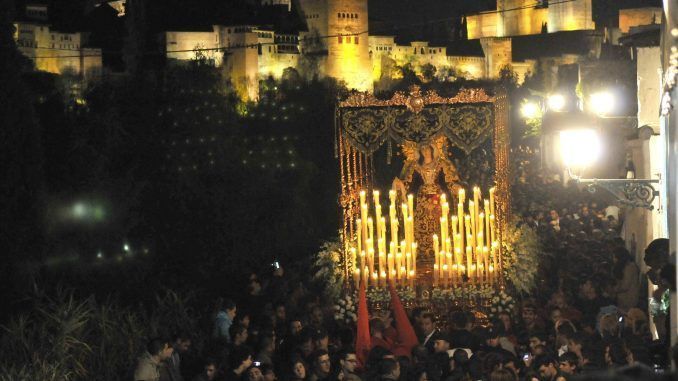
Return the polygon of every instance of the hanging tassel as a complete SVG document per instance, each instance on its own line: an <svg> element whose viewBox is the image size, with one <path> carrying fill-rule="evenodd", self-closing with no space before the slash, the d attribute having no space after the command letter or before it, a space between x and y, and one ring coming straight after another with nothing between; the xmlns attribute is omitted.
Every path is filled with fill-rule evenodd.
<svg viewBox="0 0 678 381"><path fill-rule="evenodd" d="M387 138L387 164L389 165L391 164L392 154L392 142L390 138Z"/></svg>
<svg viewBox="0 0 678 381"><path fill-rule="evenodd" d="M339 158L339 151L338 144L339 134L338 130L339 130L338 126L339 120L338 122L339 116L339 108L335 109L334 130L334 155L335 159Z"/></svg>

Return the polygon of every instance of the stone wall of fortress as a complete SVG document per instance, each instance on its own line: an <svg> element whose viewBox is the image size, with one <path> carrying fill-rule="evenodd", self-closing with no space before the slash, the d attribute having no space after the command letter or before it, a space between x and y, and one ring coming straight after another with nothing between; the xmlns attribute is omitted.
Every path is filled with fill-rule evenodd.
<svg viewBox="0 0 678 381"><path fill-rule="evenodd" d="M592 0L580 0L552 2L546 7L535 7L535 2L531 0L497 0L497 10L473 15L467 17L467 33L469 39L476 39L486 37L505 37L538 34L542 32L545 25L548 33L579 30L595 30L592 11Z"/></svg>

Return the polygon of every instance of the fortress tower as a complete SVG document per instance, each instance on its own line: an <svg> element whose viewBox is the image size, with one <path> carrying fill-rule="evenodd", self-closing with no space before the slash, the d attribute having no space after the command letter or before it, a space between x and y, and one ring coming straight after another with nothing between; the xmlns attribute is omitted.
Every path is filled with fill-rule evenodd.
<svg viewBox="0 0 678 381"><path fill-rule="evenodd" d="M307 23L308 31L303 49L305 53L320 53L325 54L321 69L325 75L336 78L345 82L347 87L363 91L372 90L373 86L368 41L368 9L367 0L299 0L299 9Z"/></svg>

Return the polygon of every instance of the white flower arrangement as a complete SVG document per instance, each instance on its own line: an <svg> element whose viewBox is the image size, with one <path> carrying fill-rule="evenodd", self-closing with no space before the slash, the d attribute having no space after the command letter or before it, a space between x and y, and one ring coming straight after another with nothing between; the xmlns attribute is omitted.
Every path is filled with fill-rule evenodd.
<svg viewBox="0 0 678 381"><path fill-rule="evenodd" d="M405 288L400 288L396 289L396 291L399 297L402 302L407 302L414 301L416 298L416 293L414 289L410 287L403 287Z"/></svg>
<svg viewBox="0 0 678 381"><path fill-rule="evenodd" d="M536 280L539 267L539 255L541 252L541 243L536 232L527 225L520 225L517 218L513 217L509 223L508 227L502 247L502 255L503 273L504 277L513 287L519 293L530 293L536 286Z"/></svg>
<svg viewBox="0 0 678 381"><path fill-rule="evenodd" d="M431 297L432 301L437 303L446 302L451 300L455 298L455 294L452 289L447 289L435 288L432 290ZM454 289L455 291L458 289Z"/></svg>
<svg viewBox="0 0 678 381"><path fill-rule="evenodd" d="M384 303L390 301L390 294L387 288L375 287L367 290L366 295L367 300L372 303Z"/></svg>
<svg viewBox="0 0 678 381"><path fill-rule="evenodd" d="M513 316L516 308L516 302L514 298L501 289L491 300L490 311L490 318L497 318L500 313L505 312L512 316Z"/></svg>
<svg viewBox="0 0 678 381"><path fill-rule="evenodd" d="M493 287L489 285L466 285L464 286L456 287L449 289L436 288L432 291L431 298L434 302L445 302L457 299L489 299L493 295L495 291Z"/></svg>
<svg viewBox="0 0 678 381"><path fill-rule="evenodd" d="M333 308L334 310L334 319L339 322L342 322L348 324L354 324L357 320L357 310L356 304L354 298L350 295L347 294L340 298L339 298Z"/></svg>
<svg viewBox="0 0 678 381"><path fill-rule="evenodd" d="M321 246L321 250L317 253L314 266L313 282L318 283L323 290L324 296L330 300L334 300L340 297L342 288L344 281L344 275L341 267L342 255L342 247L340 241L327 241Z"/></svg>

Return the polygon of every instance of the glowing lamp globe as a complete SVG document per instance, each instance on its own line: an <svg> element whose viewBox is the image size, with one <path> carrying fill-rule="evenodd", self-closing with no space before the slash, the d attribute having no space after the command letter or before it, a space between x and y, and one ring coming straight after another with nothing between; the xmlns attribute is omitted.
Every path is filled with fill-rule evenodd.
<svg viewBox="0 0 678 381"><path fill-rule="evenodd" d="M614 110L615 104L615 99L612 93L606 91L602 92L595 93L590 96L590 102L589 109L597 114L602 115L610 114Z"/></svg>
<svg viewBox="0 0 678 381"><path fill-rule="evenodd" d="M571 130L565 130L560 132L560 148L563 162L567 168L580 170L588 167L599 158L601 151L601 145L599 136L595 130L589 129L575 129Z"/></svg>
<svg viewBox="0 0 678 381"><path fill-rule="evenodd" d="M539 115L539 108L537 104L533 102L525 102L521 107L521 113L523 117L530 119L537 118Z"/></svg>
<svg viewBox="0 0 678 381"><path fill-rule="evenodd" d="M566 102L565 98L563 95L559 94L553 94L548 97L547 102L549 109L556 112L561 112L565 108Z"/></svg>

